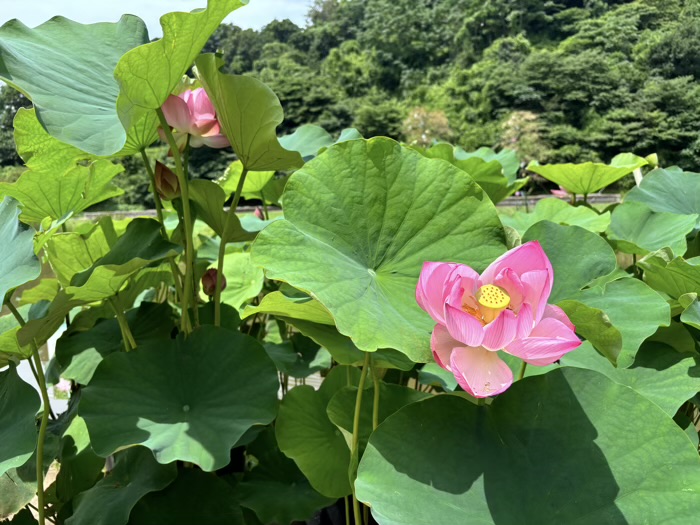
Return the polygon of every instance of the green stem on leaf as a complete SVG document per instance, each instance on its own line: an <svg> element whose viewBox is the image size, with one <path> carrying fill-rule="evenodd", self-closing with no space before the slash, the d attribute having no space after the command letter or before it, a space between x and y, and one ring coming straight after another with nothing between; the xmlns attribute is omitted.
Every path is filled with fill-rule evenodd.
<svg viewBox="0 0 700 525"><path fill-rule="evenodd" d="M237 207L240 201L245 181L249 170L244 166L234 194L233 200L226 216L218 253L217 266L217 278L215 287L214 302L215 317L214 322L215 326L220 326L221 318L221 290L223 282L223 266L227 240L229 233L229 229L236 212Z"/></svg>
<svg viewBox="0 0 700 525"><path fill-rule="evenodd" d="M525 373L527 366L527 362L523 361L521 365L520 370L518 376L518 380L520 380L524 378Z"/></svg>
<svg viewBox="0 0 700 525"><path fill-rule="evenodd" d="M185 235L185 259L186 263L185 276L183 284L183 291L181 299L181 330L187 334L191 332L191 327L188 309L190 305L191 295L193 291L194 269L193 224L190 206L188 182L187 177L180 152L169 125L160 107L156 110L161 125L172 153L176 168L176 173L180 185L182 205L184 217Z"/></svg>
<svg viewBox="0 0 700 525"><path fill-rule="evenodd" d="M42 413L37 442L36 459L37 491L39 525L45 525L44 477L44 467L43 462L44 448L49 416L51 410L47 387L39 352L35 341L32 341L30 346L38 378L38 384L40 391L44 408ZM5 304L17 321L20 326L24 326L26 323L19 312L12 303L9 297Z"/></svg>
<svg viewBox="0 0 700 525"><path fill-rule="evenodd" d="M113 297L108 300L108 301L114 312L121 331L126 352L136 349L137 345L126 318L117 298Z"/></svg>
<svg viewBox="0 0 700 525"><path fill-rule="evenodd" d="M355 495L354 480L359 462L359 441L360 437L359 430L362 401L364 387L371 359L370 355L367 351L360 376L356 398L353 421L353 427L351 453L350 477L353 501L353 506L355 525L362 525L362 518L360 504Z"/></svg>

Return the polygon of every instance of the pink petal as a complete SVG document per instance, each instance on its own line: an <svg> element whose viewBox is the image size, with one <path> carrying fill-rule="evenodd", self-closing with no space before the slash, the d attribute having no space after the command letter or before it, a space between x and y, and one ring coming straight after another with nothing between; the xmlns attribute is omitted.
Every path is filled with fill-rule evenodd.
<svg viewBox="0 0 700 525"><path fill-rule="evenodd" d="M559 307L555 305L547 304L544 315L545 318L553 318L561 322L567 326L571 331L575 331L575 327L568 317L566 313Z"/></svg>
<svg viewBox="0 0 700 525"><path fill-rule="evenodd" d="M444 324L445 287L446 279L452 271L457 265L451 263L425 262L421 271L416 289L416 300L419 306L431 316L436 322Z"/></svg>
<svg viewBox="0 0 700 525"><path fill-rule="evenodd" d="M477 303L474 297L480 285L480 277L478 273L471 268L465 265L457 265L448 277L447 282L452 284L450 291L446 298L446 302L455 306L460 307L465 303L474 308L478 308Z"/></svg>
<svg viewBox="0 0 700 525"><path fill-rule="evenodd" d="M221 132L219 124L217 120L207 119L195 119L192 124L190 128L193 135L202 136L211 136L220 134Z"/></svg>
<svg viewBox="0 0 700 525"><path fill-rule="evenodd" d="M523 301L530 304L534 313L534 318L537 323L542 318L547 304L547 300L551 291L551 273L544 270L537 270L524 273L520 277L524 287L525 292Z"/></svg>
<svg viewBox="0 0 700 525"><path fill-rule="evenodd" d="M484 336L484 328L480 320L479 320L460 309L448 304L445 307L445 316L446 326L451 336L462 344L469 346L480 346Z"/></svg>
<svg viewBox="0 0 700 525"><path fill-rule="evenodd" d="M481 345L488 350L496 351L501 350L515 338L518 326L518 321L513 311L509 310L504 310L498 315L496 319L484 327L484 336Z"/></svg>
<svg viewBox="0 0 700 525"><path fill-rule="evenodd" d="M219 149L229 147L230 143L227 137L222 134L211 136L205 136L201 137L201 142L209 147Z"/></svg>
<svg viewBox="0 0 700 525"><path fill-rule="evenodd" d="M455 347L463 345L451 337L446 327L437 323L433 332L431 339L431 347L435 361L441 367L449 371L452 371L450 364L451 353Z"/></svg>
<svg viewBox="0 0 700 525"><path fill-rule="evenodd" d="M562 356L580 346L581 342L572 330L565 324L551 316L542 320L533 330L530 336L522 339L517 339L506 347L505 351L533 365L542 366L551 364L559 360Z"/></svg>
<svg viewBox="0 0 700 525"><path fill-rule="evenodd" d="M550 262L538 241L531 241L507 252L491 264L482 274L481 279L484 284L494 284L495 279L504 269L509 268L511 269L522 278L525 273L537 270L547 270L549 277L544 284L544 288L541 296L545 302L550 296L553 280L553 270Z"/></svg>
<svg viewBox="0 0 700 525"><path fill-rule="evenodd" d="M194 118L197 120L216 120L216 111L206 91L202 88L199 88L192 91L192 95L188 101L188 105Z"/></svg>
<svg viewBox="0 0 700 525"><path fill-rule="evenodd" d="M502 288L507 292L510 298L510 308L517 312L522 304L525 293L525 288L518 275L511 268L506 268L499 273L494 280L493 284Z"/></svg>
<svg viewBox="0 0 700 525"><path fill-rule="evenodd" d="M526 337L530 335L533 329L534 325L534 320L532 311L532 307L528 304L523 304L520 310L517 315L518 325L517 329L516 338L519 339Z"/></svg>
<svg viewBox="0 0 700 525"><path fill-rule="evenodd" d="M458 347L453 350L451 357L451 364L455 377L462 388L471 395L478 398L482 398L496 395L506 390L512 383L513 378L512 372L506 363L501 360L495 352L491 352L481 347L472 348Z"/></svg>
<svg viewBox="0 0 700 525"><path fill-rule="evenodd" d="M187 103L182 98L172 95L170 95L163 105L162 110L168 124L178 131L185 132L189 132L192 120Z"/></svg>

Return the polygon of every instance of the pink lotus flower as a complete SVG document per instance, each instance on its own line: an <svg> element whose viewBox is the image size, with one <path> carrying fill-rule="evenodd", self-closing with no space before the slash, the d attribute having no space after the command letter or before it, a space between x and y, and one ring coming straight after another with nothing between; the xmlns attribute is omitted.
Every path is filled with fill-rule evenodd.
<svg viewBox="0 0 700 525"><path fill-rule="evenodd" d="M177 96L171 95L162 106L163 113L169 125L173 127L176 141L180 149L184 147L188 134L190 137L190 145L196 148L205 145L214 148L224 148L230 145L229 140L222 133L215 109L204 89L199 88L194 90L188 90ZM162 130L160 132L163 138Z"/></svg>
<svg viewBox="0 0 700 525"><path fill-rule="evenodd" d="M567 189L560 185L559 189L551 190L551 194L559 198L568 199L572 192L568 191Z"/></svg>
<svg viewBox="0 0 700 525"><path fill-rule="evenodd" d="M556 306L547 304L553 285L553 268L538 242L533 241L511 250L492 263L481 275L466 265L447 263L425 262L416 289L417 303L437 322L432 337L431 346L435 360L441 367L453 373L462 388L475 397L482 398L502 393L513 383L512 371L496 352L502 350L533 365L545 366L553 363L582 344L574 332L575 328L563 311Z"/></svg>

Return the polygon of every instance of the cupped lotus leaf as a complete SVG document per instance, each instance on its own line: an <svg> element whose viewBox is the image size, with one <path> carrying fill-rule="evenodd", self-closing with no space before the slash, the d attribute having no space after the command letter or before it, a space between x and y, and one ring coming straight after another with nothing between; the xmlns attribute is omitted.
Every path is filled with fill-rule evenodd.
<svg viewBox="0 0 700 525"><path fill-rule="evenodd" d="M269 424L276 415L279 384L275 367L258 342L252 338L226 329L204 326L192 333L187 339L179 338L168 344L162 341L141 346L130 353L113 353L105 358L95 372L81 399L80 412L88 427L94 451L105 457L122 447L139 444L151 449L159 462L164 464L177 460L193 462L207 472L226 466L230 460L230 449L250 427Z"/></svg>
<svg viewBox="0 0 700 525"><path fill-rule="evenodd" d="M589 342L615 366L623 347L622 334L612 323L608 315L602 310L574 300L559 301L558 306L562 308L576 328L576 333L584 338Z"/></svg>
<svg viewBox="0 0 700 525"><path fill-rule="evenodd" d="M236 214L224 210L226 196L224 190L217 184L207 180L199 179L190 182L189 195L198 218L205 222L225 243L249 241L255 238L255 234L244 230Z"/></svg>
<svg viewBox="0 0 700 525"><path fill-rule="evenodd" d="M40 407L40 399L33 387L23 381L19 376L15 367L11 366L7 370L0 372L0 441L3 445L0 449L0 477L4 476L7 470L22 466L32 455L36 447L37 434L36 419L36 414Z"/></svg>
<svg viewBox="0 0 700 525"><path fill-rule="evenodd" d="M284 115L280 101L270 88L258 80L249 76L224 74L219 71L222 63L213 53L199 56L196 62L197 74L215 107L222 130L229 140L237 156L249 171L291 170L303 166L303 159L298 152L284 149L280 144L276 135L276 127L283 122Z"/></svg>
<svg viewBox="0 0 700 525"><path fill-rule="evenodd" d="M23 226L18 220L20 213L16 201L5 197L0 204L0 244L4 247L0 256L0 298L4 299L7 293L22 285L39 277L41 273L41 265L34 253L34 230Z"/></svg>
<svg viewBox="0 0 700 525"><path fill-rule="evenodd" d="M256 199L261 200L269 204L278 204L288 178L275 178L275 171L254 171L247 173L243 186L241 194L244 199ZM241 161L234 161L226 170L223 175L217 182L228 197L234 194L239 184L243 171L243 165Z"/></svg>
<svg viewBox="0 0 700 525"><path fill-rule="evenodd" d="M564 356L561 361L561 365L588 369L602 373L617 383L625 385L654 403L671 417L675 415L681 405L700 391L700 358L694 355L681 353L664 344L645 342L639 350L631 367L624 369L614 367L589 344L585 343L575 351Z"/></svg>
<svg viewBox="0 0 700 525"><path fill-rule="evenodd" d="M282 452L293 460L306 477L313 488L326 497L335 498L344 497L352 492L348 476L348 467L350 463L350 450L341 431L329 420L326 410L331 399L337 391L348 386L348 372L351 385L356 385L359 377L359 371L343 367L334 367L316 392L311 386L301 386L291 389L282 401L275 427L277 441Z"/></svg>
<svg viewBox="0 0 700 525"><path fill-rule="evenodd" d="M105 156L119 152L125 144L127 134L118 116L116 105L119 87L113 73L120 58L128 51L149 41L144 21L132 15L125 15L116 23L80 24L62 17L56 17L32 30L15 19L0 27L0 78L21 91L31 99L37 109L38 119L51 136L91 154Z"/></svg>
<svg viewBox="0 0 700 525"><path fill-rule="evenodd" d="M309 296L295 297L288 296L279 291L275 291L265 295L260 303L256 306L247 306L243 313L242 317L246 318L259 313L308 321L319 324L331 325L335 324L332 316L322 304Z"/></svg>
<svg viewBox="0 0 700 525"><path fill-rule="evenodd" d="M679 299L679 303L684 309L680 317L681 322L700 330L700 303L697 297L697 293L691 293L683 295Z"/></svg>
<svg viewBox="0 0 700 525"><path fill-rule="evenodd" d="M694 230L699 215L680 215L664 212L654 212L647 205L634 201L630 201L617 206L612 213L612 218L607 235L610 240L615 241L618 250L628 253L643 255L667 247L676 255L683 255L687 249L686 235Z"/></svg>
<svg viewBox="0 0 700 525"><path fill-rule="evenodd" d="M520 170L520 160L515 150L505 148L497 153L493 149L486 147L482 147L474 151L468 152L458 146L454 148L454 155L457 160L466 160L472 158L479 158L487 162L497 161L503 166L503 173L508 180L513 184L516 180L518 171Z"/></svg>
<svg viewBox="0 0 700 525"><path fill-rule="evenodd" d="M77 496L73 503L74 513L65 521L66 525L126 525L133 507L148 493L160 490L171 484L178 474L176 464L161 465L155 460L151 451L143 447L133 447L117 454L114 469L93 487Z"/></svg>
<svg viewBox="0 0 700 525"><path fill-rule="evenodd" d="M539 241L552 264L554 272L554 282L549 302L554 303L570 298L586 285L590 284L593 280L609 274L615 270L617 266L614 252L607 242L601 237L583 228L576 226L564 226L548 221L541 221L530 227L523 236L522 241L524 243L535 240Z"/></svg>
<svg viewBox="0 0 700 525"><path fill-rule="evenodd" d="M652 287L676 299L687 293L697 293L700 288L700 257L695 257L687 260L681 257L675 257L667 248L648 254L636 264L643 269L645 281Z"/></svg>
<svg viewBox="0 0 700 525"><path fill-rule="evenodd" d="M39 347L47 342L50 337L62 326L65 320L65 316L74 308L85 304L81 301L74 300L62 289L50 304L48 310L44 316L29 320L17 333L17 339L19 344L23 346L29 345L33 342Z"/></svg>
<svg viewBox="0 0 700 525"><path fill-rule="evenodd" d="M130 514L128 525L242 525L246 525L250 522L245 522L238 501L238 494L232 485L217 475L190 468L181 468L176 479L164 490L150 493L138 502Z"/></svg>
<svg viewBox="0 0 700 525"><path fill-rule="evenodd" d="M437 515L441 523L519 524L558 525L565 523L616 524L656 523L683 524L693 522L700 507L700 458L686 434L657 406L629 388L593 371L567 367L517 382L487 408L479 407L460 397L451 395L436 396L407 406L389 418L373 433L361 462L356 487L358 499L371 505L373 516L380 525L421 525L433 522Z"/></svg>
<svg viewBox="0 0 700 525"><path fill-rule="evenodd" d="M180 251L180 247L167 241L162 238L160 223L156 220L139 218L130 222L125 233L114 243L109 252L96 261L90 268L72 276L71 283L65 290L73 299L85 301L94 301L104 299L117 294L127 280L143 268L176 255Z"/></svg>
<svg viewBox="0 0 700 525"><path fill-rule="evenodd" d="M557 224L578 226L596 233L604 232L610 224L611 219L610 212L599 214L593 210L584 206L575 207L564 201L553 198L546 198L538 201L533 210L529 213L517 211L512 215L501 215L501 220L504 225L512 227L522 235L535 223L546 220Z"/></svg>
<svg viewBox="0 0 700 525"><path fill-rule="evenodd" d="M124 129L130 129L138 124L144 116L154 110L159 109L178 85L211 36L227 15L247 3L247 0L208 0L206 9L198 9L190 13L174 12L163 15L160 20L163 31L163 37L157 41L140 46L124 54L112 70L120 88L116 106Z"/></svg>
<svg viewBox="0 0 700 525"><path fill-rule="evenodd" d="M632 189L625 197L625 202L641 202L655 212L664 212L682 215L700 215L700 174L691 172L685 172L678 170L656 169L643 177L640 185Z"/></svg>
<svg viewBox="0 0 700 525"><path fill-rule="evenodd" d="M620 332L622 339L622 346L616 361L617 366L625 368L631 365L640 346L648 337L652 335L662 326L670 326L670 308L667 302L660 294L643 282L637 279L620 279L601 286L591 287L572 296L571 300L580 302L585 305L604 312L610 323ZM592 338L592 342L596 345L596 340ZM630 303L631 296L635 300ZM604 324L601 329L605 328Z"/></svg>
<svg viewBox="0 0 700 525"><path fill-rule="evenodd" d="M415 287L424 261L459 261L481 271L505 250L503 230L493 205L468 175L443 161L429 159L386 138L347 142L333 146L290 177L285 194L285 219L274 222L259 234L252 248L253 262L265 268L268 277L286 282L307 292L331 312L341 333L350 337L359 349L373 352L380 348L395 348L417 362L430 360L430 336L434 323L415 303Z"/></svg>
<svg viewBox="0 0 700 525"><path fill-rule="evenodd" d="M316 125L306 124L299 127L291 134L280 137L279 141L283 148L292 151L296 151L303 157L304 161L310 160L316 156L321 149L329 147L335 143L331 134L321 127Z"/></svg>
<svg viewBox="0 0 700 525"><path fill-rule="evenodd" d="M571 193L585 195L599 191L627 175L648 164L646 159L628 153L615 156L609 165L600 163L588 162L577 164L560 164L540 165L534 161L529 164L527 169L542 176L546 179L565 188Z"/></svg>
<svg viewBox="0 0 700 525"><path fill-rule="evenodd" d="M104 319L88 330L75 333L64 333L58 340L56 344L56 359L61 368L61 377L72 380L82 385L88 385L96 368L107 355L123 349L122 335L117 319ZM159 341L169 342L171 332L174 326L171 308L166 304L146 303L141 304L139 308L128 311L125 316L137 346L155 344Z"/></svg>
<svg viewBox="0 0 700 525"><path fill-rule="evenodd" d="M275 523L283 525L310 519L320 509L331 505L336 501L322 495L312 488L309 482L293 461L282 454L278 447L273 428L269 428L259 435L256 440L247 447L246 453L253 456L256 460L254 468L245 474L242 481L235 488L242 505L253 510L262 523Z"/></svg>
<svg viewBox="0 0 700 525"><path fill-rule="evenodd" d="M239 310L249 301L255 297L261 292L264 282L264 275L262 269L252 263L250 252L236 252L225 255L224 260L223 272L227 281L227 285L221 294L221 301L234 307Z"/></svg>

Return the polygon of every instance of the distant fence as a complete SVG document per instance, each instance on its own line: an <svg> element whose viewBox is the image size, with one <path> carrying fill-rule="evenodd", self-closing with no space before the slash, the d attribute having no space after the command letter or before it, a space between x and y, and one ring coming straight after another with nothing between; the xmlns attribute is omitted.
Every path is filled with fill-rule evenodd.
<svg viewBox="0 0 700 525"><path fill-rule="evenodd" d="M135 211L115 211L85 212L80 215L81 218L91 220L98 220L105 216L110 216L117 218L156 217L156 210L137 210ZM545 198L559 198L552 195L545 195L523 196L511 196L500 202L497 206L502 207L528 207L536 205L537 202ZM589 204L613 204L621 201L621 196L618 194L590 194L587 199ZM256 207L250 206L239 207L239 212L246 213L253 213ZM279 211L279 208L273 207L269 207L269 211Z"/></svg>

